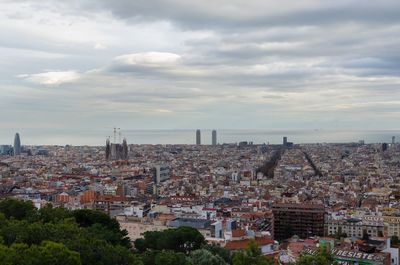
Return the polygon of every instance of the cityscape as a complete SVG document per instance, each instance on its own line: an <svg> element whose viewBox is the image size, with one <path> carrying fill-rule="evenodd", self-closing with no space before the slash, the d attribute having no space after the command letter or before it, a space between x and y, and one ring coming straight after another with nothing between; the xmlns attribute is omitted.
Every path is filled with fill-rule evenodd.
<svg viewBox="0 0 400 265"><path fill-rule="evenodd" d="M279 0L146 0L0 0L0 265L400 265L400 0L365 1L361 0Z"/></svg>
<svg viewBox="0 0 400 265"><path fill-rule="evenodd" d="M333 258L339 262L358 262L362 264L397 264L398 250L394 242L400 234L400 188L398 184L400 168L400 146L393 135L391 143L366 144L362 141L351 143L295 144L283 135L281 144L255 144L247 141L219 144L217 130L212 131L210 145L202 144L201 129L193 131L193 145L140 145L129 143L115 127L113 138L106 138L104 146L23 146L23 135L16 133L13 145L1 145L0 152L1 197L30 201L39 209L49 204L69 210L89 209L101 211L118 221L121 229L125 229L131 242L142 238L145 232L158 231L182 227L190 227L198 230L207 242L219 245L232 253L246 249L250 241L254 240L260 246L262 255L270 258L281 264L294 264L304 252L314 253L322 242L331 244Z"/></svg>

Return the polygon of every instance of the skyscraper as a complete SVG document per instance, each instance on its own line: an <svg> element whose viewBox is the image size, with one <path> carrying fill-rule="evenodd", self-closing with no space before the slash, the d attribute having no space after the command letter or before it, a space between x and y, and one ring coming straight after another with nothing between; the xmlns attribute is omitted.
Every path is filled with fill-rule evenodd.
<svg viewBox="0 0 400 265"><path fill-rule="evenodd" d="M285 137L287 136L283 137L283 146L285 146L286 148L287 144L287 137Z"/></svg>
<svg viewBox="0 0 400 265"><path fill-rule="evenodd" d="M122 145L122 159L127 160L128 158L128 148L127 141L124 137Z"/></svg>
<svg viewBox="0 0 400 265"><path fill-rule="evenodd" d="M215 145L213 146L217 145L217 132L218 131L214 130L212 132L212 145Z"/></svg>
<svg viewBox="0 0 400 265"><path fill-rule="evenodd" d="M110 140L111 139L107 138L106 143L106 160L109 160L111 155L111 151Z"/></svg>
<svg viewBox="0 0 400 265"><path fill-rule="evenodd" d="M14 155L20 155L21 153L21 143L19 133L17 133L15 134L14 143Z"/></svg>
<svg viewBox="0 0 400 265"><path fill-rule="evenodd" d="M197 129L196 132L196 145L201 145L201 133L200 129Z"/></svg>
<svg viewBox="0 0 400 265"><path fill-rule="evenodd" d="M395 144L395 136L392 136L392 144Z"/></svg>

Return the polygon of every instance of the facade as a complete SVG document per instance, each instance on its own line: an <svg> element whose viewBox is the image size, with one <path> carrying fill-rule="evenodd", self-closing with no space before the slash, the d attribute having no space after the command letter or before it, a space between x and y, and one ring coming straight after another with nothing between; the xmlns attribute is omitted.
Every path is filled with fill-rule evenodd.
<svg viewBox="0 0 400 265"><path fill-rule="evenodd" d="M126 139L123 140L122 144L118 143L110 143L109 139L107 139L106 142L106 152L105 156L107 160L127 160L128 158L128 147Z"/></svg>
<svg viewBox="0 0 400 265"><path fill-rule="evenodd" d="M327 234L330 235L340 234L344 234L348 237L355 237L362 238L365 233L372 237L383 237L385 228L383 221L379 217L365 216L363 219L353 218L338 220L331 220L326 222Z"/></svg>
<svg viewBox="0 0 400 265"><path fill-rule="evenodd" d="M106 160L109 160L111 155L111 147L109 137L106 141L106 145L105 156Z"/></svg>
<svg viewBox="0 0 400 265"><path fill-rule="evenodd" d="M168 165L156 165L154 169L154 181L156 184L160 184L160 183L165 181L165 180L169 179L171 171L170 166Z"/></svg>
<svg viewBox="0 0 400 265"><path fill-rule="evenodd" d="M202 219L186 218L176 218L168 222L168 226L172 227L176 227L186 226L198 229L206 229L210 227L211 225L211 221L206 219Z"/></svg>
<svg viewBox="0 0 400 265"><path fill-rule="evenodd" d="M287 136L283 137L283 146L287 146L287 137L285 137Z"/></svg>
<svg viewBox="0 0 400 265"><path fill-rule="evenodd" d="M307 238L311 236L324 236L324 220L325 210L324 205L320 204L277 203L272 206L272 209L274 217L274 235L275 239L280 240L286 239L296 235L302 238Z"/></svg>
<svg viewBox="0 0 400 265"><path fill-rule="evenodd" d="M218 131L214 130L212 132L212 144L213 146L217 145L217 132Z"/></svg>
<svg viewBox="0 0 400 265"><path fill-rule="evenodd" d="M331 249L331 254L334 260L339 264L344 264L375 265L391 265L390 254L388 253L368 253L352 250L336 248ZM306 248L304 251L305 254L311 255L315 255L317 251L314 249Z"/></svg>
<svg viewBox="0 0 400 265"><path fill-rule="evenodd" d="M17 133L15 134L14 143L14 155L20 155L21 153L21 143L19 133Z"/></svg>
<svg viewBox="0 0 400 265"><path fill-rule="evenodd" d="M13 152L13 147L10 145L0 145L0 155L11 155Z"/></svg>
<svg viewBox="0 0 400 265"><path fill-rule="evenodd" d="M142 238L145 232L162 231L168 229L168 228L165 221L149 220L145 221L139 218L130 218L123 216L117 216L117 221L119 222L121 229L125 229L128 233L128 237L129 237L131 241L133 241L137 239Z"/></svg>
<svg viewBox="0 0 400 265"><path fill-rule="evenodd" d="M400 217L396 216L383 216L383 219L385 224L387 228L387 235L388 237L395 236L400 237Z"/></svg>
<svg viewBox="0 0 400 265"><path fill-rule="evenodd" d="M196 131L196 145L201 145L201 132L198 128Z"/></svg>

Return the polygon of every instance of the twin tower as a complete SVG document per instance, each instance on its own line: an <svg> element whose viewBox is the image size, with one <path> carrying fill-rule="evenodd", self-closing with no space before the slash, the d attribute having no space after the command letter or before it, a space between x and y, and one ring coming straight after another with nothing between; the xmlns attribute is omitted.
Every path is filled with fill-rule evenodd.
<svg viewBox="0 0 400 265"><path fill-rule="evenodd" d="M201 145L201 131L202 130L198 129L196 131L196 145ZM217 145L217 132L216 130L212 130L212 145Z"/></svg>

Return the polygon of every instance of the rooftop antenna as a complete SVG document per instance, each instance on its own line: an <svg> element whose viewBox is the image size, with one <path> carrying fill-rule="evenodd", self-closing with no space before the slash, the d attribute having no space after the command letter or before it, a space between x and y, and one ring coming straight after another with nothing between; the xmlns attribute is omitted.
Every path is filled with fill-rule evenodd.
<svg viewBox="0 0 400 265"><path fill-rule="evenodd" d="M121 132L120 128L118 128L119 130L119 143L121 143Z"/></svg>

